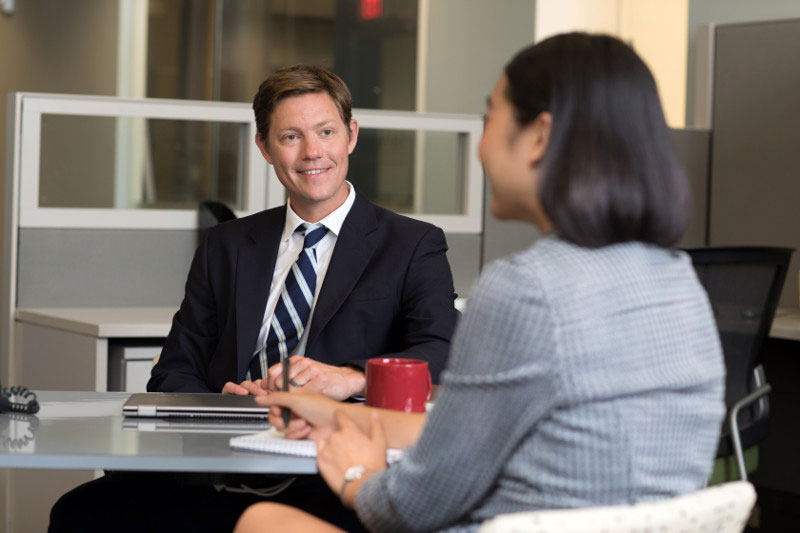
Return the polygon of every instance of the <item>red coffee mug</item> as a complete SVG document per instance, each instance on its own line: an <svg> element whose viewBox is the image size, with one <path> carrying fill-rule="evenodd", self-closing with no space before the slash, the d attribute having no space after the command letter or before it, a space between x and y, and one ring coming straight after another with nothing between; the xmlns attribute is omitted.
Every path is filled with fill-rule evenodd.
<svg viewBox="0 0 800 533"><path fill-rule="evenodd" d="M431 377L427 362L422 360L402 358L375 358L367 361L366 372L366 404L370 406L408 412L425 412L425 405L431 395Z"/></svg>

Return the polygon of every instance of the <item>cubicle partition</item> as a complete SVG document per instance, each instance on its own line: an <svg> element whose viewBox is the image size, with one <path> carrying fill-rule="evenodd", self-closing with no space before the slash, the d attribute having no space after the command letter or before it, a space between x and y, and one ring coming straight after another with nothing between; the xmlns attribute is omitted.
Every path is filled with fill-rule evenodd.
<svg viewBox="0 0 800 533"><path fill-rule="evenodd" d="M800 61L800 19L782 20L707 26L708 85L706 92L710 97L712 139L710 172L709 245L753 245L786 246L800 250L800 156ZM780 302L781 307L798 308L798 270L800 266L800 251L793 256Z"/></svg>
<svg viewBox="0 0 800 533"><path fill-rule="evenodd" d="M210 196L230 202L239 217L284 203L284 189L255 147L252 113L248 104L17 93L10 96L2 299L2 372L13 382L37 388L91 390L126 389L132 380L141 386L183 295L183 287L197 240L196 204ZM457 294L465 297L485 263L528 246L540 236L530 224L495 220L489 213L490 193L484 182L476 149L482 126L480 117L355 109L354 116L360 123L360 138L372 139L352 155L372 162L374 180L363 189L383 191L375 202L441 226L446 232ZM705 130L673 130L673 137L692 184L694 202L690 228L681 246L702 246L706 238L709 132ZM454 191L446 199L430 192L444 187ZM202 190L197 174L213 176ZM359 176L350 176L360 191Z"/></svg>
<svg viewBox="0 0 800 533"><path fill-rule="evenodd" d="M252 111L249 104L16 93L10 96L2 300L2 372L10 381L31 387L60 390L101 390L124 387L131 373L146 374L144 366L158 351L183 294L185 279L198 238L196 207L201 200L220 199L232 205L239 217L285 202L283 187L256 147ZM382 192L374 201L445 229L458 292L465 293L480 270L484 207L482 171L475 152L483 123L478 116L431 114L354 109L362 140L375 152L353 152L362 159L357 168L372 168L369 184L359 176L349 176L358 189ZM424 169L437 168L436 180L444 181L453 192L446 198L432 198ZM392 148L411 157L397 158Z"/></svg>
<svg viewBox="0 0 800 533"><path fill-rule="evenodd" d="M798 352L800 337L800 312L798 308L798 270L800 264L800 122L800 19L718 25L707 28L709 66L711 123L713 132L710 169L709 244L714 245L769 245L795 248L771 334L762 354L767 381L771 383L769 433L758 449L758 469L752 478L759 492L760 528L768 532L796 529L800 496L800 463L797 459L798 426L797 416L800 363Z"/></svg>

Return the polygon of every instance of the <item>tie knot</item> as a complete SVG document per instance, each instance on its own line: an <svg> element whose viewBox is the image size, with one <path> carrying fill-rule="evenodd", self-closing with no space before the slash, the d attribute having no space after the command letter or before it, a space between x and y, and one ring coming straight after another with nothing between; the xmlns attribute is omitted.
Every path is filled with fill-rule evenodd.
<svg viewBox="0 0 800 533"><path fill-rule="evenodd" d="M328 230L325 226L320 226L312 230L307 232L308 227L303 223L296 231L301 232L304 236L304 245L303 245L305 249L313 247L315 245L324 237Z"/></svg>

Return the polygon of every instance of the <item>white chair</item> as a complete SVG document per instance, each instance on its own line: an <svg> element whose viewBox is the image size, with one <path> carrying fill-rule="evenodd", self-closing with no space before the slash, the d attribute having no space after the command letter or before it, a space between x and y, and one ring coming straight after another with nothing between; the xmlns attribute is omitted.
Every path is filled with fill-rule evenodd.
<svg viewBox="0 0 800 533"><path fill-rule="evenodd" d="M480 533L606 532L613 533L632 532L709 532L740 533L744 528L756 500L756 494L752 485L745 481L735 481L709 487L696 492L664 500L628 505L586 508L533 511L500 515L485 522L480 529Z"/></svg>

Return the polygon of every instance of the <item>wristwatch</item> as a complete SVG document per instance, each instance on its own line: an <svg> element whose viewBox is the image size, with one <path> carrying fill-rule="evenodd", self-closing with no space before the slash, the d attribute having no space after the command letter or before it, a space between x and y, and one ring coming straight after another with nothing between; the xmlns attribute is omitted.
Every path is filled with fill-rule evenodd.
<svg viewBox="0 0 800 533"><path fill-rule="evenodd" d="M344 474L344 478L339 494L341 502L344 502L344 496L347 485L351 482L357 480L361 479L367 471L373 471L367 467L363 465L355 465L350 467L346 470Z"/></svg>

